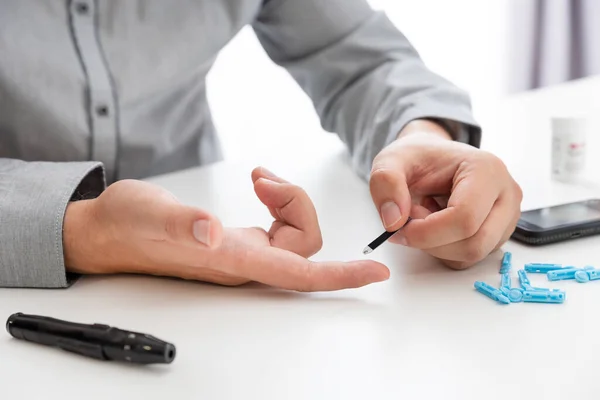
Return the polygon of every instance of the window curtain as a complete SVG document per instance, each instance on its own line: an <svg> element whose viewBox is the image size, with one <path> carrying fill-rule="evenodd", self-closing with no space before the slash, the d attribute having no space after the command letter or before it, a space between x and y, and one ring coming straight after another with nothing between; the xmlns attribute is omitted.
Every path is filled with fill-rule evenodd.
<svg viewBox="0 0 600 400"><path fill-rule="evenodd" d="M509 65L509 91L515 92L543 87L600 73L600 0L510 0L508 61Z"/></svg>

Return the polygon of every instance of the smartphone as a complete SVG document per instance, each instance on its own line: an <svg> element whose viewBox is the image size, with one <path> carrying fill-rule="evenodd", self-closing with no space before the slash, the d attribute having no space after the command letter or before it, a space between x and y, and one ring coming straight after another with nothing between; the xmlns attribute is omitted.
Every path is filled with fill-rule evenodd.
<svg viewBox="0 0 600 400"><path fill-rule="evenodd" d="M591 199L581 201L525 211L521 215L514 232L512 238L521 242L532 245L540 245L558 242L593 235L600 233L600 199Z"/></svg>

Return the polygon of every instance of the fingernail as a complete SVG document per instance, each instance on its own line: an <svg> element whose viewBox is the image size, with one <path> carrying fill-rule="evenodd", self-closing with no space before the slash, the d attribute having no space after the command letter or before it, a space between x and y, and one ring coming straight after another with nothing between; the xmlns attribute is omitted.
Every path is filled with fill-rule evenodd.
<svg viewBox="0 0 600 400"><path fill-rule="evenodd" d="M269 179L264 177L262 177L257 180L258 183L260 181L266 183L270 185L279 185L279 182L272 180Z"/></svg>
<svg viewBox="0 0 600 400"><path fill-rule="evenodd" d="M206 245L210 245L210 221L206 220L199 220L193 223L193 234L196 240Z"/></svg>
<svg viewBox="0 0 600 400"><path fill-rule="evenodd" d="M273 173L267 169L263 167L261 167L261 171L263 175L267 178L277 178L277 176Z"/></svg>
<svg viewBox="0 0 600 400"><path fill-rule="evenodd" d="M387 202L382 205L380 210L382 219L385 227L387 228L393 225L401 219L401 213L399 207L393 202Z"/></svg>
<svg viewBox="0 0 600 400"><path fill-rule="evenodd" d="M371 269L367 274L366 279L370 282L382 282L388 280L390 276L389 274L389 270L382 270L378 268L379 269Z"/></svg>

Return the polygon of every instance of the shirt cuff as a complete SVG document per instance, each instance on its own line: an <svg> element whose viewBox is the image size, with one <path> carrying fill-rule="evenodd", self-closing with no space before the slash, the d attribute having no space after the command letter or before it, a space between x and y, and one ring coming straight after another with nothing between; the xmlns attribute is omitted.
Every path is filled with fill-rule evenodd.
<svg viewBox="0 0 600 400"><path fill-rule="evenodd" d="M478 148L480 147L481 135L481 129L475 126L469 125L458 121L442 118L427 117L421 119L430 121L435 123L442 127L451 137L455 141L468 144Z"/></svg>
<svg viewBox="0 0 600 400"><path fill-rule="evenodd" d="M43 288L68 288L79 276L67 273L64 263L63 236L63 222L67 204L72 201L95 198L106 188L104 171L102 164L94 162L66 163L36 162L25 162L17 160L11 160L3 178L11 185L11 194L4 197L0 196L0 208L6 213L4 223L0 228L0 238L3 238L3 250L0 254L0 287Z"/></svg>
<svg viewBox="0 0 600 400"><path fill-rule="evenodd" d="M461 110L445 109L441 108L434 111L420 108L421 109L413 109L403 114L401 118L394 124L392 124L392 128L388 136L387 144L392 143L397 137L404 127L410 122L417 119L430 120L437 123L446 129L454 140L460 142L479 148L481 144L482 130L479 125L470 114Z"/></svg>

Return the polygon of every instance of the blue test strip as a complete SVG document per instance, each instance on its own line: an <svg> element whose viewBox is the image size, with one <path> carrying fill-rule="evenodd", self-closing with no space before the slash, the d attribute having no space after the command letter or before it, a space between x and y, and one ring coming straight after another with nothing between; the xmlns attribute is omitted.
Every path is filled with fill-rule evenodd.
<svg viewBox="0 0 600 400"><path fill-rule="evenodd" d="M564 269L551 271L547 272L547 276L548 280L552 281L565 280L575 279L575 276L576 272L581 270L582 269L571 267L570 268L566 268Z"/></svg>
<svg viewBox="0 0 600 400"><path fill-rule="evenodd" d="M509 304L510 300L504 295L503 295L501 291L481 281L477 281L473 284L476 290L490 298L504 304Z"/></svg>
<svg viewBox="0 0 600 400"><path fill-rule="evenodd" d="M510 271L512 264L512 253L510 252L505 252L503 256L502 262L501 264L500 273L503 274L507 273Z"/></svg>
<svg viewBox="0 0 600 400"><path fill-rule="evenodd" d="M511 287L511 278L509 273L503 273L501 279L501 287L510 289Z"/></svg>
<svg viewBox="0 0 600 400"><path fill-rule="evenodd" d="M546 291L528 290L523 291L523 301L526 302L549 303L562 303L566 300L566 295L564 291Z"/></svg>
<svg viewBox="0 0 600 400"><path fill-rule="evenodd" d="M560 264L537 263L527 263L529 264L525 264L524 268L526 272L531 273L546 273L550 271L559 270L565 268Z"/></svg>

